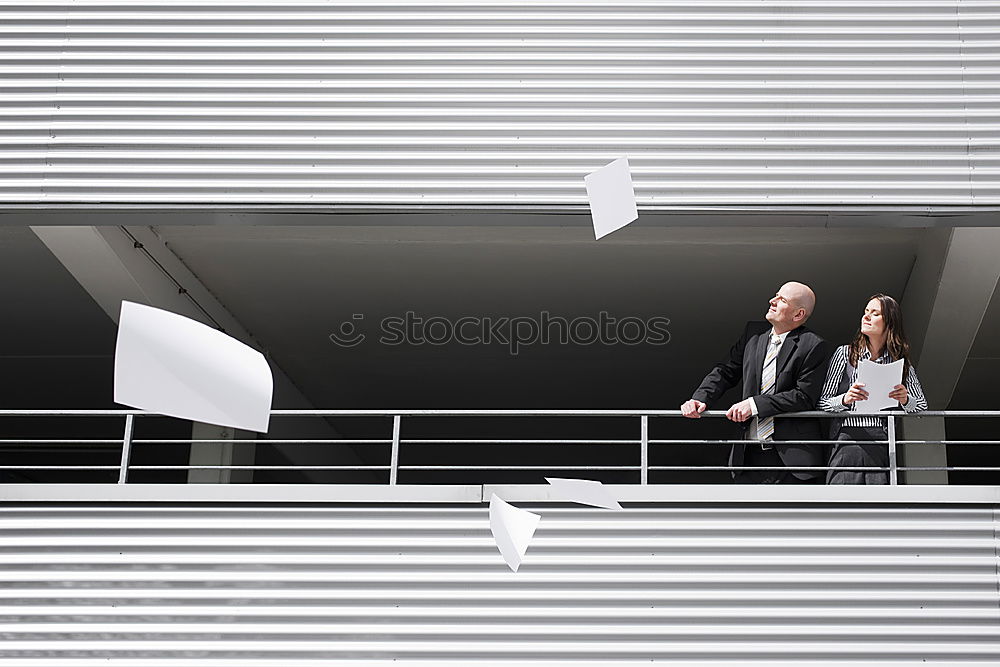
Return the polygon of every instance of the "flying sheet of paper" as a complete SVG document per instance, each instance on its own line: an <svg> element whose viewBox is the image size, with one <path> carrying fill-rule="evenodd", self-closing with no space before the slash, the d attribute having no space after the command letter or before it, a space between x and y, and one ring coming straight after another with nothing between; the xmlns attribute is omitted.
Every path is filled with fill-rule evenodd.
<svg viewBox="0 0 1000 667"><path fill-rule="evenodd" d="M620 158L584 177L585 183L590 205L596 239L599 239L629 224L639 217L627 158Z"/></svg>
<svg viewBox="0 0 1000 667"><path fill-rule="evenodd" d="M553 491L561 500L608 509L621 510L622 508L617 500L601 482L588 480L560 478L544 478L553 487Z"/></svg>
<svg viewBox="0 0 1000 667"><path fill-rule="evenodd" d="M887 397L893 388L902 383L903 359L887 364L879 364L866 359L859 362L856 382L863 383L865 391L869 393L869 399L855 402L855 411L868 414L876 413L884 408L898 407L899 401Z"/></svg>
<svg viewBox="0 0 1000 667"><path fill-rule="evenodd" d="M268 430L274 380L267 362L260 353L223 333L194 320L166 311L144 305L122 301L115 358L114 399L117 403L174 417L261 432Z"/></svg>
<svg viewBox="0 0 1000 667"><path fill-rule="evenodd" d="M528 546L541 517L536 514L512 506L493 494L490 501L489 513L491 530L498 548L507 565L516 573L524 557Z"/></svg>

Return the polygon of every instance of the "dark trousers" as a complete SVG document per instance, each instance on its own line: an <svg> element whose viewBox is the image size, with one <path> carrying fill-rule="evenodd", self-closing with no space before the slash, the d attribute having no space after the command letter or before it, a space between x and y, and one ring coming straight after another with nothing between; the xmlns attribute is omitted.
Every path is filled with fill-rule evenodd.
<svg viewBox="0 0 1000 667"><path fill-rule="evenodd" d="M832 447L829 463L830 467L888 467L888 448L886 444L869 442L875 440L885 440L887 436L886 429L882 427L853 427L843 426L839 431L836 442ZM888 484L888 472L882 471L829 470L827 474L826 484L879 485Z"/></svg>
<svg viewBox="0 0 1000 667"><path fill-rule="evenodd" d="M734 472L734 483L741 484L816 484L822 482L822 477L816 476L814 471L799 471L799 475L811 475L805 479L801 479L785 468L780 456L774 448L763 449L758 441L749 441L744 445L742 465L749 466L775 468L771 470L746 470Z"/></svg>

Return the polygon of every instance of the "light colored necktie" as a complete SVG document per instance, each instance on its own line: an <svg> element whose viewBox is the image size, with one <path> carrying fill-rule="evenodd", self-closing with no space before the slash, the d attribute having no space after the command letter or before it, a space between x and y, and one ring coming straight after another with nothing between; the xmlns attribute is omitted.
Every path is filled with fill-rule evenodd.
<svg viewBox="0 0 1000 667"><path fill-rule="evenodd" d="M766 395L774 393L774 388L776 372L776 358L781 346L781 337L772 335L770 341L763 365L761 388L761 394ZM768 440L772 438L774 431L774 417L767 417L758 419L757 435L759 440Z"/></svg>

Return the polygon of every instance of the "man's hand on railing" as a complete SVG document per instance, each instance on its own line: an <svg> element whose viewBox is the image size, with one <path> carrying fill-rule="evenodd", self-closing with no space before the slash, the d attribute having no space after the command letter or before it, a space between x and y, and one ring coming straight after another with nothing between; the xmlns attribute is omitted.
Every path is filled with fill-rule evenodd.
<svg viewBox="0 0 1000 667"><path fill-rule="evenodd" d="M750 419L753 415L753 410L749 399L738 402L730 407L726 414L727 418L731 421L741 423Z"/></svg>
<svg viewBox="0 0 1000 667"><path fill-rule="evenodd" d="M683 416L689 418L700 418L702 412L706 410L707 406L704 402L691 399L681 405L681 411Z"/></svg>

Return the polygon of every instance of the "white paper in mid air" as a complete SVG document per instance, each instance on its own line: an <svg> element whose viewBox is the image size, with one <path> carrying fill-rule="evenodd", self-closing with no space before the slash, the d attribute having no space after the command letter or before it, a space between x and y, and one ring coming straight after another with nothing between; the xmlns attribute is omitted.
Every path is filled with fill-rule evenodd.
<svg viewBox="0 0 1000 667"><path fill-rule="evenodd" d="M268 430L273 388L271 371L263 355L229 336L197 321L163 310L131 302L122 301L115 358L114 399L117 403L174 417L261 432Z"/></svg>
<svg viewBox="0 0 1000 667"><path fill-rule="evenodd" d="M898 385L902 383L903 359L887 364L879 364L866 359L859 362L856 382L865 384L863 388L869 395L868 399L855 402L855 411L868 414L876 413L884 408L899 407L899 401L889 398L888 394Z"/></svg>
<svg viewBox="0 0 1000 667"><path fill-rule="evenodd" d="M627 158L620 158L584 177L591 212L596 239L599 239L629 224L639 217Z"/></svg>
<svg viewBox="0 0 1000 667"><path fill-rule="evenodd" d="M552 487L554 494L561 500L607 509L622 510L621 506L617 500L601 482L589 480L560 478L544 478Z"/></svg>
<svg viewBox="0 0 1000 667"><path fill-rule="evenodd" d="M541 517L536 514L512 506L493 494L490 501L489 513L491 530L498 548L506 563L513 572L517 571L524 557L529 544Z"/></svg>

